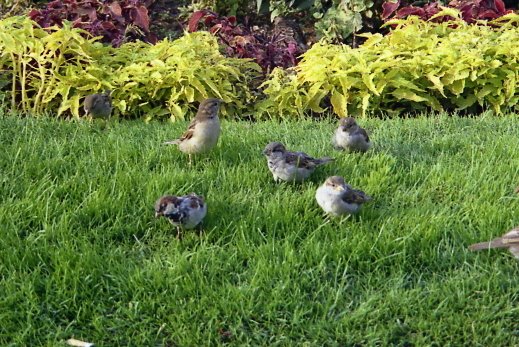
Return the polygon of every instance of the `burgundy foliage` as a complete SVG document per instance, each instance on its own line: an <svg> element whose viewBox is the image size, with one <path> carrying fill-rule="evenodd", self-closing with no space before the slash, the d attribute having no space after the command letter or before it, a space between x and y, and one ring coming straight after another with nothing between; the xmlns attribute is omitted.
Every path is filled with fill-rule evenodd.
<svg viewBox="0 0 519 347"><path fill-rule="evenodd" d="M73 27L83 29L95 36L103 36L102 42L111 43L115 48L127 41L132 41L140 39L153 44L157 41L157 37L149 31L149 26L150 22L148 14L148 8L154 0L116 0L112 1L94 0L56 0L48 3L44 9L34 9L29 12L29 17L36 22L42 27L49 27L55 25L62 26L63 21L67 20L73 23Z"/></svg>
<svg viewBox="0 0 519 347"><path fill-rule="evenodd" d="M275 67L281 67L285 68L296 65L299 56L302 52L294 38L290 36L278 35L259 30L254 30L242 24L237 23L236 17L232 16L228 17L219 16L216 13L206 10L194 12L188 23L188 30L191 32L199 30L207 30L218 38L219 43L224 47L226 56L241 58L251 58L262 67L264 73L267 74Z"/></svg>
<svg viewBox="0 0 519 347"><path fill-rule="evenodd" d="M469 23L472 23L478 20L491 20L502 16L513 11L506 9L503 0L453 0L446 6L460 10L463 20ZM405 18L411 15L419 16L422 20L427 20L440 11L441 4L437 1L428 3L421 7L414 6L403 1L399 0L395 3L387 1L383 5L383 10L382 19L387 20L397 18ZM436 18L435 21L441 21L453 19L447 16Z"/></svg>

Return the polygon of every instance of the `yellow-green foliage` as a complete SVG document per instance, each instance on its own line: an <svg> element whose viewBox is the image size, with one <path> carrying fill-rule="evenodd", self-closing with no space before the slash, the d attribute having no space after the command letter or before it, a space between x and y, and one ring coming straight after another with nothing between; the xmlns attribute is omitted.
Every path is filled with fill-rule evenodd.
<svg viewBox="0 0 519 347"><path fill-rule="evenodd" d="M306 111L323 112L328 101L334 112L340 116L365 114L369 110L379 110L390 113L428 108L438 110L466 109L474 105L490 106L499 114L504 107L518 107L519 93L519 14L510 14L493 23L495 27L480 25L469 25L462 21L437 24L413 18L390 22L398 27L388 35L365 35L369 38L361 47L354 49L343 45L317 44L304 54L302 62L292 71L275 70L263 86L268 97L259 106L260 111L274 116L300 116Z"/></svg>
<svg viewBox="0 0 519 347"><path fill-rule="evenodd" d="M0 72L9 79L11 105L37 116L45 111L55 111L58 116L71 114L77 118L80 114L80 105L85 95L107 89L111 90L116 114L126 117L144 116L148 119L167 115L174 119L182 118L193 101L209 97L218 97L224 100L223 115L230 114L245 107L251 102L252 96L248 87L250 80L259 74L260 68L249 60L226 58L219 51L216 39L208 33L202 32L188 34L172 42L165 40L153 46L145 43L129 43L115 49L101 44L95 39L86 39L80 35L81 31L66 25L62 28L39 29L28 19L21 17L11 17L0 22Z"/></svg>
<svg viewBox="0 0 519 347"><path fill-rule="evenodd" d="M29 8L34 4L29 0L0 0L0 19L24 13L27 13Z"/></svg>

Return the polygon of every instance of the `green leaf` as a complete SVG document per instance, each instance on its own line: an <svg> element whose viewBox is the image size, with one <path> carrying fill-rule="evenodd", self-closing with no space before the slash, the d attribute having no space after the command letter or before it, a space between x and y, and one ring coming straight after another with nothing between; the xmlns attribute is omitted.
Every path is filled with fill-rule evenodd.
<svg viewBox="0 0 519 347"><path fill-rule="evenodd" d="M339 92L338 91L334 91L330 99L332 105L335 113L339 115L340 117L344 117L347 116L347 100L345 96Z"/></svg>

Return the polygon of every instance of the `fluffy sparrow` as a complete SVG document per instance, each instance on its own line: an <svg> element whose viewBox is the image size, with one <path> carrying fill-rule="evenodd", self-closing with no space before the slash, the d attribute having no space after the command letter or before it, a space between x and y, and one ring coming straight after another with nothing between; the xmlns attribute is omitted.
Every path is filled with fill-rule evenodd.
<svg viewBox="0 0 519 347"><path fill-rule="evenodd" d="M105 119L110 117L112 109L111 91L107 91L102 94L91 94L86 96L84 100L84 105L83 105L86 116L93 119L97 118L101 118Z"/></svg>
<svg viewBox="0 0 519 347"><path fill-rule="evenodd" d="M175 196L169 195L163 196L156 201L155 206L155 218L163 217L167 218L177 229L177 238L181 238L181 234L180 227L187 229L191 229L199 225L202 220L205 216L207 212L207 206L202 196L193 193L183 196Z"/></svg>
<svg viewBox="0 0 519 347"><path fill-rule="evenodd" d="M336 216L355 213L359 210L362 204L373 199L361 190L352 189L350 185L346 184L342 176L331 176L317 190L315 195L318 205L327 213Z"/></svg>
<svg viewBox="0 0 519 347"><path fill-rule="evenodd" d="M496 238L490 241L478 243L469 246L470 251L475 251L494 248L505 248L509 250L513 254L515 258L519 259L519 226L518 226L505 234L501 237Z"/></svg>
<svg viewBox="0 0 519 347"><path fill-rule="evenodd" d="M205 152L213 148L217 143L220 133L220 121L218 115L221 99L209 98L202 101L200 104L196 115L189 125L187 129L180 138L172 141L165 142L164 144L171 144L178 145L178 148L183 152L188 154L190 164L192 154Z"/></svg>
<svg viewBox="0 0 519 347"><path fill-rule="evenodd" d="M333 144L336 149L341 149L345 150L349 152L366 152L372 145L366 131L358 125L353 117L349 117L345 118L341 118L339 122L339 126L336 130L333 137Z"/></svg>
<svg viewBox="0 0 519 347"><path fill-rule="evenodd" d="M304 180L312 174L317 166L333 161L334 159L327 157L317 159L313 158L302 152L290 152L286 150L284 145L279 142L272 142L267 145L263 151L263 153L267 158L268 167L276 181L280 180L287 181L294 181L299 182Z"/></svg>
<svg viewBox="0 0 519 347"><path fill-rule="evenodd" d="M296 43L301 53L307 50L305 36L302 31L300 25L295 21L282 17L277 16L273 22L273 26L272 35L278 40L284 41L289 44L292 39Z"/></svg>

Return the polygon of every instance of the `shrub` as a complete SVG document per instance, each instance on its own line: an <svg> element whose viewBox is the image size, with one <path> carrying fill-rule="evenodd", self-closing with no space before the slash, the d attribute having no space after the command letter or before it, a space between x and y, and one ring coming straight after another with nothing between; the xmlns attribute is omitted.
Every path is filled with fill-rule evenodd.
<svg viewBox="0 0 519 347"><path fill-rule="evenodd" d="M378 27L382 22L379 17L380 17L383 0L294 0L289 2L282 0L256 0L258 11L264 13L270 13L271 20L278 16L284 16L297 14L306 16L305 21L311 18L316 34L318 38L325 38L331 42L343 42L354 34L362 31L371 30Z"/></svg>
<svg viewBox="0 0 519 347"><path fill-rule="evenodd" d="M498 18L513 11L506 9L503 0L453 0L449 2L447 7L456 9L461 12L463 20L469 23L473 23L479 20L490 20ZM421 7L410 5L402 4L400 0L386 2L383 6L384 8L383 19L405 18L411 15L417 16L424 20L428 20L442 10L442 3L438 1L428 3ZM452 16L436 16L434 21L445 21L452 20Z"/></svg>
<svg viewBox="0 0 519 347"><path fill-rule="evenodd" d="M33 5L31 0L0 0L0 19L5 18L11 16L24 14L27 10L29 8Z"/></svg>
<svg viewBox="0 0 519 347"><path fill-rule="evenodd" d="M249 0L196 0L191 2L191 4L187 7L192 10L189 12L195 12L201 10L210 10L223 15L227 16L246 15L251 12L254 8Z"/></svg>
<svg viewBox="0 0 519 347"><path fill-rule="evenodd" d="M73 23L73 27L82 29L94 36L102 36L102 42L110 43L115 47L119 46L123 43L140 39L154 44L157 40L156 36L149 30L149 24L148 8L155 0L124 0L114 1L92 0L55 0L48 3L44 9L35 9L29 12L29 17L39 24L42 27L49 27L55 25L62 26L64 21L69 21Z"/></svg>
<svg viewBox="0 0 519 347"><path fill-rule="evenodd" d="M115 113L128 118L145 115L146 119L169 117L173 119L182 119L193 101L199 101L207 97L218 97L224 100L223 116L229 115L248 106L251 102L252 96L248 86L251 80L259 75L260 68L249 60L226 58L219 53L216 39L207 33L192 33L172 42L164 40L153 46L142 42L122 44L118 49L103 45L95 39L85 39L82 30L73 28L65 21L63 28L52 27L47 29L34 28L34 21L21 17L11 17L0 22L0 70L7 74L10 83L3 87L10 90L11 108L17 108L35 115L48 111L55 112L57 116L71 115L78 117L80 113L80 104L85 95L110 88L114 101Z"/></svg>
<svg viewBox="0 0 519 347"><path fill-rule="evenodd" d="M264 74L268 74L273 68L278 67L286 68L295 65L297 61L297 57L303 52L298 43L293 36L280 33L276 34L260 31L254 31L242 24L237 23L236 16L224 17L207 10L194 12L188 23L188 30L192 32L196 31L200 27L207 30L218 38L219 43L222 45L225 54L230 57L243 58L251 58L262 67Z"/></svg>
<svg viewBox="0 0 519 347"><path fill-rule="evenodd" d="M301 116L305 111L324 112L329 99L333 112L340 116L365 114L369 110L381 110L393 114L405 111L422 110L427 108L435 110L469 110L477 105L490 106L499 114L503 107L517 107L519 96L518 90L519 72L519 15L509 14L491 23L498 27L469 25L459 19L454 22L435 23L422 21L415 17L404 20L395 20L388 23L398 25L388 36L366 34L367 40L358 50L343 45L317 44L304 54L302 60L293 71L276 70L262 86L267 97L258 107L261 114L285 116ZM449 15L457 16L455 10L449 9ZM447 14L441 11L438 16Z"/></svg>

